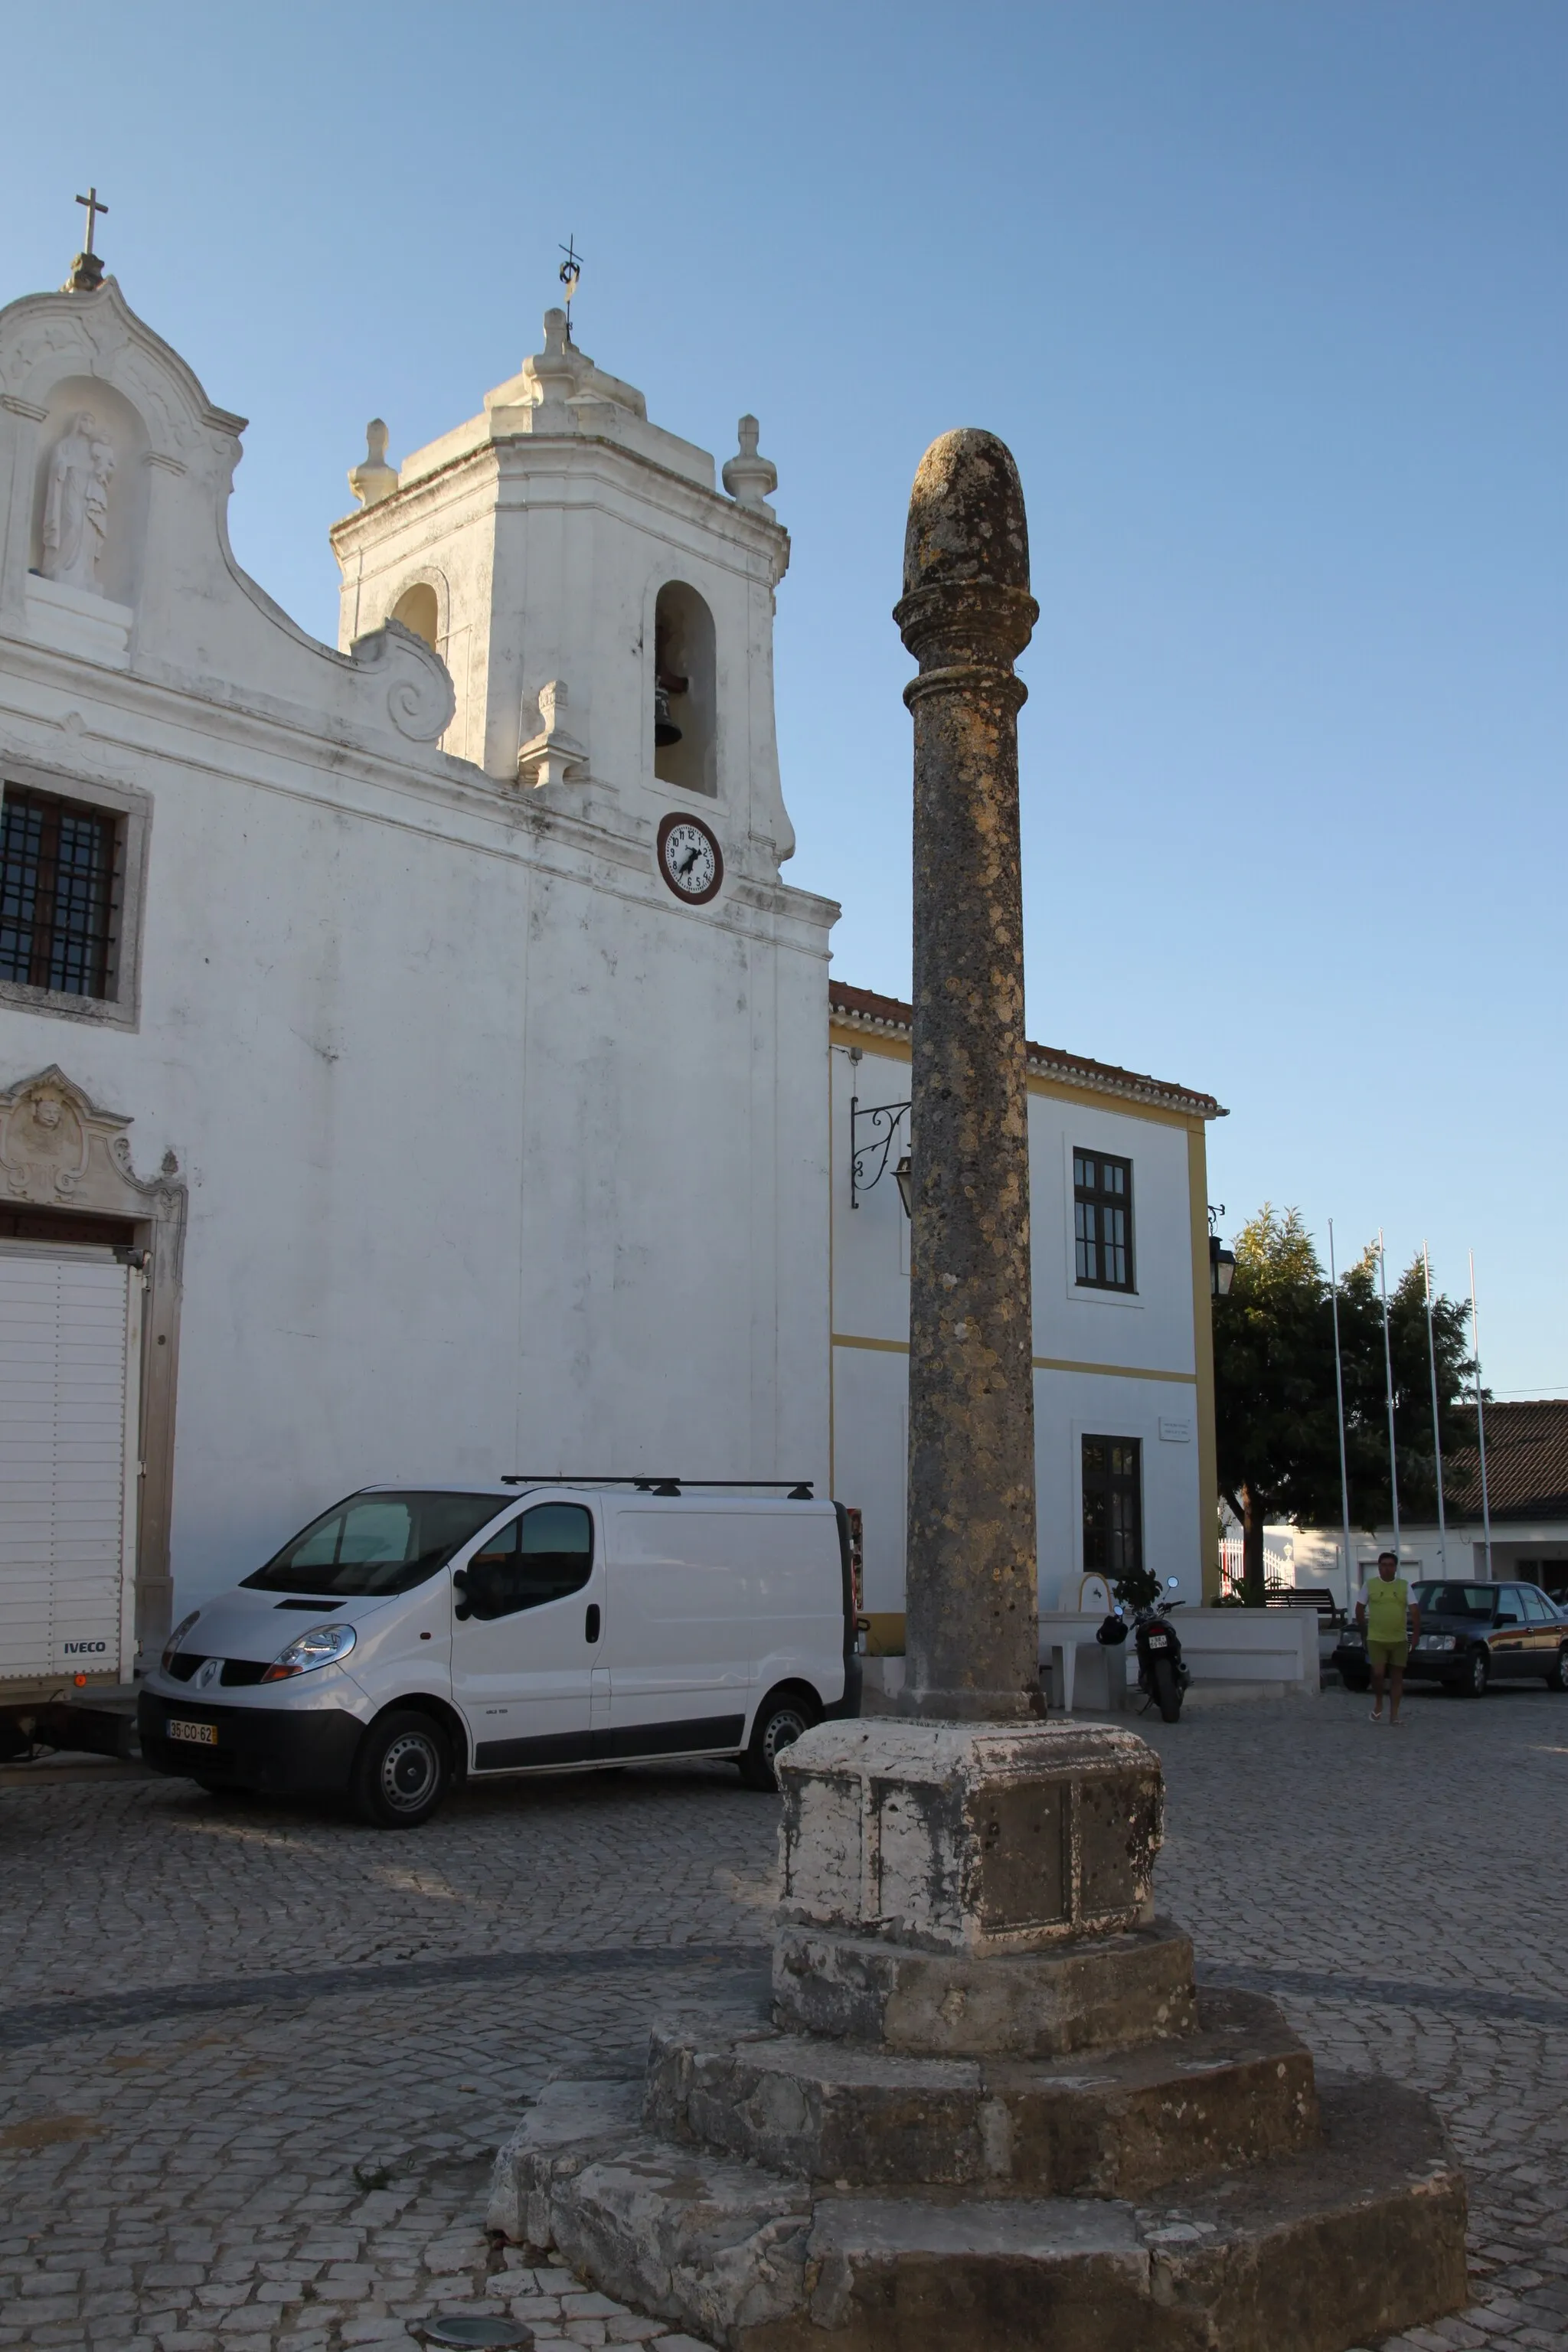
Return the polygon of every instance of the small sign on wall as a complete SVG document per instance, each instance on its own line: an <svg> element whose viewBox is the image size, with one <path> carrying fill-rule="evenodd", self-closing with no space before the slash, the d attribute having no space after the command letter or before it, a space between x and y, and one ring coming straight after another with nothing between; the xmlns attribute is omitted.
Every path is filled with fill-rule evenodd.
<svg viewBox="0 0 1568 2352"><path fill-rule="evenodd" d="M1162 1442L1183 1444L1191 1443L1192 1426L1190 1420L1161 1416L1159 1420L1159 1437Z"/></svg>

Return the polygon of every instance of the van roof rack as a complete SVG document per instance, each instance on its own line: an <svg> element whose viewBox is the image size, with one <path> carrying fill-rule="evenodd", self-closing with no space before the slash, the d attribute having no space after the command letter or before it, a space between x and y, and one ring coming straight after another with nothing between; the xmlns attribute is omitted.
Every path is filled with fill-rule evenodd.
<svg viewBox="0 0 1568 2352"><path fill-rule="evenodd" d="M686 1488L704 1489L742 1488L785 1491L788 1499L814 1500L814 1480L728 1478L724 1479L691 1479L640 1474L505 1474L499 1483L513 1486L552 1484L625 1484L638 1491L668 1496L679 1495Z"/></svg>

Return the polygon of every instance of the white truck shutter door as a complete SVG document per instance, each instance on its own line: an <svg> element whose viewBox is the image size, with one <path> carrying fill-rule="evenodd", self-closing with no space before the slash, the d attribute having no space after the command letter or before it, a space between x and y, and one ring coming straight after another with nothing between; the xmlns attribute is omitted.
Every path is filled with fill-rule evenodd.
<svg viewBox="0 0 1568 2352"><path fill-rule="evenodd" d="M83 1672L123 1677L130 1672L130 1627L138 1465L136 1459L142 1277L107 1259L0 1251L0 1680Z"/></svg>

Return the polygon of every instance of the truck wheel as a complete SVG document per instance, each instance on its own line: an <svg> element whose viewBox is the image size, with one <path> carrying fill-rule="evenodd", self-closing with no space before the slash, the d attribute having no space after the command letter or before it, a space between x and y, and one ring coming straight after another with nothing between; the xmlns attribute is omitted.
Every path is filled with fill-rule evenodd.
<svg viewBox="0 0 1568 2352"><path fill-rule="evenodd" d="M741 1779L747 1788L775 1793L779 1786L775 1763L779 1753L804 1734L816 1719L816 1710L801 1693L786 1691L770 1696L758 1711L749 1748L740 1760Z"/></svg>
<svg viewBox="0 0 1568 2352"><path fill-rule="evenodd" d="M1163 1720L1168 1723L1178 1721L1181 1713L1182 1693L1173 1666L1167 1659L1162 1658L1153 1663L1153 1694Z"/></svg>
<svg viewBox="0 0 1568 2352"><path fill-rule="evenodd" d="M365 1734L355 1759L352 1786L356 1804L364 1820L381 1828L410 1828L428 1819L445 1797L451 1779L450 1753L443 1732L430 1717L413 1710L397 1710L381 1717Z"/></svg>

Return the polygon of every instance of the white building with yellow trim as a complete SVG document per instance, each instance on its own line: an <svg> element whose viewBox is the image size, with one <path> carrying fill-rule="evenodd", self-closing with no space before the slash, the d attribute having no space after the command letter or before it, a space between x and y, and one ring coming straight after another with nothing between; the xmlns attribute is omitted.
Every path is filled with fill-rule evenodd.
<svg viewBox="0 0 1568 2352"><path fill-rule="evenodd" d="M1217 1528L1205 1141L1207 1121L1225 1114L1206 1094L1033 1045L1028 1046L1039 1579L1041 1609L1075 1607L1085 1571L1114 1572L1137 1559L1195 1603L1217 1591ZM832 1476L835 1495L864 1515L863 1595L875 1647L902 1647L910 1235L897 1171L909 1145L910 1007L893 999L835 982L829 987L832 1147Z"/></svg>

